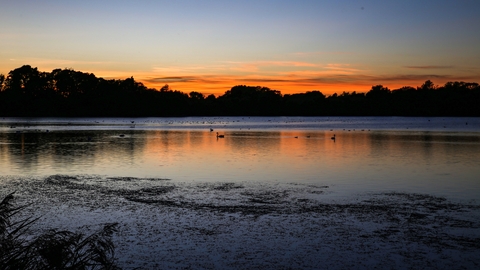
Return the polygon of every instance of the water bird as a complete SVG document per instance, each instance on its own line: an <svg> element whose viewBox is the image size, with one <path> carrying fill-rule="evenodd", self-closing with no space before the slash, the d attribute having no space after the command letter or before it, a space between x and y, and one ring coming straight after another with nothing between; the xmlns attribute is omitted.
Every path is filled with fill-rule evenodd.
<svg viewBox="0 0 480 270"><path fill-rule="evenodd" d="M213 132L213 128L210 128L210 132Z"/></svg>
<svg viewBox="0 0 480 270"><path fill-rule="evenodd" d="M125 135L124 134L120 134L119 137L124 137Z"/></svg>
<svg viewBox="0 0 480 270"><path fill-rule="evenodd" d="M224 138L224 135L219 135L218 131L216 134L217 138Z"/></svg>
<svg viewBox="0 0 480 270"><path fill-rule="evenodd" d="M336 137L335 133L331 138L331 139L335 141Z"/></svg>

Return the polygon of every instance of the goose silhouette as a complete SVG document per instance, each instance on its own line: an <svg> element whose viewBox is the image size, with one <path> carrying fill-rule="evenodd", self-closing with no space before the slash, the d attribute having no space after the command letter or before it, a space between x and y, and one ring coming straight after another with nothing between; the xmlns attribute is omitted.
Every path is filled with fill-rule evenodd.
<svg viewBox="0 0 480 270"><path fill-rule="evenodd" d="M217 138L224 138L224 135L219 135L218 131L216 134Z"/></svg>

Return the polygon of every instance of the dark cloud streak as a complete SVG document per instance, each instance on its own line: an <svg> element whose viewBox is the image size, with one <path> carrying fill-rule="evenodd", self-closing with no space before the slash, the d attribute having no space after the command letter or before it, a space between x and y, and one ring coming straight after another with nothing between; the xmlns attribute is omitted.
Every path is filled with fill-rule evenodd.
<svg viewBox="0 0 480 270"><path fill-rule="evenodd" d="M451 69L455 67L453 66L441 66L431 65L427 65L425 66L404 66L405 68L412 69Z"/></svg>

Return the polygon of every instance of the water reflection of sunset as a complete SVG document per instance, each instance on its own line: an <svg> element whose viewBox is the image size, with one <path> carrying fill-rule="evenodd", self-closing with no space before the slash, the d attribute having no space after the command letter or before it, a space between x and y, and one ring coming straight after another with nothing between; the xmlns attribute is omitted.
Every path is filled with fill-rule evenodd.
<svg viewBox="0 0 480 270"><path fill-rule="evenodd" d="M476 161L480 159L480 138L475 135L454 135L435 132L368 131L364 130L303 131L299 130L277 131L256 131L232 129L218 130L225 138L217 138L215 133L208 130L123 130L124 137L119 137L120 132L113 130L89 131L68 131L44 133L0 133L0 162L2 166L1 175L96 174L100 175L167 178L176 181L238 182L245 181L273 181L329 185L353 192L360 190L395 190L414 191L423 190L454 193L473 193L480 190L477 179L480 174L480 169ZM333 133L337 139L332 140Z"/></svg>
<svg viewBox="0 0 480 270"><path fill-rule="evenodd" d="M317 131L313 132L297 131L254 132L244 131L231 131L225 132L226 137L218 140L214 134L206 131L170 132L156 132L153 139L149 139L145 149L150 161L162 166L157 170L167 174L189 176L189 180L220 181L238 181L245 180L260 181L277 180L290 182L333 183L340 184L360 182L371 187L378 185L387 185L393 189L408 182L415 185L419 182L439 181L438 174L430 172L433 170L440 174L446 169L441 164L448 162L449 145L427 143L431 134L405 135L394 133L363 131L335 131L337 140L332 140L333 131ZM405 172L411 172L421 175L421 179L417 179ZM465 182L473 176L465 175ZM444 140L436 136L436 140Z"/></svg>
<svg viewBox="0 0 480 270"><path fill-rule="evenodd" d="M246 180L255 180L259 177L264 180L277 180L282 178L282 172L288 171L291 175L295 170L300 172L316 167L317 158L313 157L319 152L313 149L322 149L328 135L321 133L316 133L307 135L300 132L252 132L232 131L224 132L226 138L217 138L215 133L206 131L187 131L183 132L175 131L154 131L145 146L145 150L148 162L152 167L159 166L168 171L170 165L180 166L179 170L191 170L196 172L196 177L206 180L214 178L221 180L222 174L226 180L235 175ZM294 138L300 134L300 138ZM188 160L184 159L188 154Z"/></svg>

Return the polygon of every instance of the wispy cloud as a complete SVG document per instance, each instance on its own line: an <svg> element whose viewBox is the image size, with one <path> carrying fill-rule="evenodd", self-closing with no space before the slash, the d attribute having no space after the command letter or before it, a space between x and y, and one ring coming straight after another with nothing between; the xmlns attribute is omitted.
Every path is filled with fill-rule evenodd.
<svg viewBox="0 0 480 270"><path fill-rule="evenodd" d="M357 68L353 68L350 64L326 64L328 65L324 68L330 71L332 71L336 74L357 74L361 72L362 72L362 70Z"/></svg>
<svg viewBox="0 0 480 270"><path fill-rule="evenodd" d="M424 66L404 66L404 68L413 69L445 69L450 69L454 68L454 66L436 65L426 65Z"/></svg>
<svg viewBox="0 0 480 270"><path fill-rule="evenodd" d="M454 77L450 75L430 74L423 74L419 75L417 74L399 74L397 75L376 76L372 78L374 78L380 81L393 82L409 82L423 80L429 80L438 79L443 80L454 79Z"/></svg>
<svg viewBox="0 0 480 270"><path fill-rule="evenodd" d="M200 74L204 73L213 72L225 71L228 67L227 65L223 64L215 64L213 65L195 65L173 66L157 66L153 67L152 72L158 74L176 74L180 73L185 74Z"/></svg>
<svg viewBox="0 0 480 270"><path fill-rule="evenodd" d="M262 61L242 62L238 62L228 61L230 62L225 62L225 63L241 65L265 66L281 66L286 67L284 66L299 67L314 67L319 66L316 64L307 62L297 61Z"/></svg>
<svg viewBox="0 0 480 270"><path fill-rule="evenodd" d="M258 72L262 70L274 68L299 68L304 67L313 68L318 67L318 64L306 62L298 61L260 61L242 62L238 62L230 61L224 63L228 65L228 70L243 72Z"/></svg>
<svg viewBox="0 0 480 270"><path fill-rule="evenodd" d="M158 88L165 83L169 84L172 88L187 92L192 91L200 91L206 93L222 94L235 85L242 84L266 86L287 93L302 92L314 90L319 90L327 94L345 91L369 91L372 85L381 84L392 89L399 88L403 86L418 86L427 80L431 80L438 84L442 84L448 81L462 80L467 81L478 81L478 75L466 76L459 77L454 75L432 72L426 74L408 73L399 73L379 74L362 66L342 63L334 63L322 64L298 61L262 61L240 62L230 61L208 66L169 67L155 68L152 76L144 77L143 81L147 84ZM412 68L425 71L429 68L437 69L441 68L446 69L453 66L409 66Z"/></svg>
<svg viewBox="0 0 480 270"><path fill-rule="evenodd" d="M381 84L392 89L396 89L405 86L420 86L425 80L431 80L440 85L448 81L478 81L479 78L464 76L460 77L452 75L430 74L419 75L415 74L370 75L366 73L348 74L334 74L324 71L315 73L301 72L288 75L247 75L227 75L217 74L190 76L160 77L152 77L144 80L145 83L159 86L168 83L172 88L187 92L192 91L200 91L209 94L222 94L233 86L240 84L266 86L281 91L285 94L289 93L302 92L314 90L319 90L326 94L331 94L335 92L350 91L354 91L361 92L370 90L373 85Z"/></svg>
<svg viewBox="0 0 480 270"><path fill-rule="evenodd" d="M193 82L197 80L193 77L187 76L178 76L176 77L163 77L151 78L147 79L147 82L152 82L150 83L157 82L162 83L181 82Z"/></svg>
<svg viewBox="0 0 480 270"><path fill-rule="evenodd" d="M151 77L146 77L143 81L149 83L161 83L165 84L176 83L194 83L215 84L226 81L230 81L234 78L228 76L222 75L199 75L195 76L191 75L183 76Z"/></svg>
<svg viewBox="0 0 480 270"><path fill-rule="evenodd" d="M291 55L302 57L310 57L328 55L346 55L353 54L353 52L341 51L319 51L315 52L296 52Z"/></svg>
<svg viewBox="0 0 480 270"><path fill-rule="evenodd" d="M326 94L345 91L355 91L360 92L370 90L372 85L381 84L391 89L395 89L405 86L418 86L427 80L431 80L436 84L441 85L448 81L480 81L480 75L477 70L462 71L463 76L456 76L452 66L404 66L409 69L399 70L382 75L363 66L343 63L314 63L306 61L227 61L213 63L209 65L163 66L155 66L148 70L129 71L115 69L115 62L98 62L66 60L32 59L16 59L37 67L41 70L48 71L54 68L72 67L83 72L92 72L99 77L110 79L122 79L132 76L138 81L143 83L148 87L159 89L165 84L169 84L171 88L185 92L198 91L203 93L220 95L235 85L243 84L264 86L281 91L284 94L318 90ZM88 66L88 71L83 67Z"/></svg>
<svg viewBox="0 0 480 270"><path fill-rule="evenodd" d="M88 65L97 66L113 64L117 62L94 61L78 60L60 59L54 59L34 58L26 58L22 59L13 59L16 61L21 61L27 63L32 66L53 66L58 67L67 66Z"/></svg>

